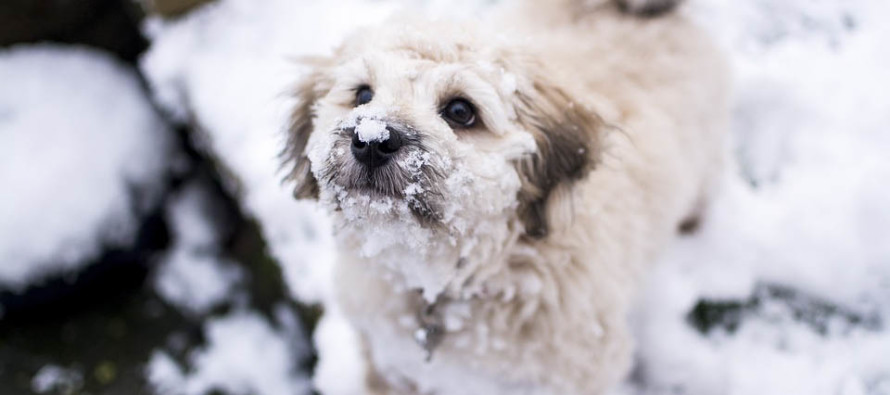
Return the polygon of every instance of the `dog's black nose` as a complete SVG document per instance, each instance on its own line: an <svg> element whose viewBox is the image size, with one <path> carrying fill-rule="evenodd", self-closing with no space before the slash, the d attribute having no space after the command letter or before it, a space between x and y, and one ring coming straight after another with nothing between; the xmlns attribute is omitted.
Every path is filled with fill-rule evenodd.
<svg viewBox="0 0 890 395"><path fill-rule="evenodd" d="M387 126L388 137L384 139L367 142L361 140L358 133L353 132L351 151L356 160L370 168L376 168L385 165L389 160L403 146L403 136L394 128Z"/></svg>

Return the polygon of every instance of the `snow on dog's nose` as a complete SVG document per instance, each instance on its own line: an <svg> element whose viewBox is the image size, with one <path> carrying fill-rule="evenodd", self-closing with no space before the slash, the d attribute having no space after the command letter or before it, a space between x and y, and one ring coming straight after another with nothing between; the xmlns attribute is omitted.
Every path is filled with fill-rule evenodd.
<svg viewBox="0 0 890 395"><path fill-rule="evenodd" d="M383 121L375 119L361 118L357 120L357 127L344 129L348 132L352 134L352 139L351 152L356 160L371 169L377 168L386 164L389 160L403 146L403 137L401 133L394 128L389 126Z"/></svg>

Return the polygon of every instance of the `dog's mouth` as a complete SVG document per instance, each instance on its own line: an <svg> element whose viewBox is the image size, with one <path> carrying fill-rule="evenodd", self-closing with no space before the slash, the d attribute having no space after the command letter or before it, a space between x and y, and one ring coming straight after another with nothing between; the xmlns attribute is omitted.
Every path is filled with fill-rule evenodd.
<svg viewBox="0 0 890 395"><path fill-rule="evenodd" d="M350 175L346 177L342 177L338 184L342 185L345 189L369 196L373 198L384 198L405 199L405 193L404 187L406 184L405 175L392 164L388 164L374 169L363 168L353 169L350 170Z"/></svg>

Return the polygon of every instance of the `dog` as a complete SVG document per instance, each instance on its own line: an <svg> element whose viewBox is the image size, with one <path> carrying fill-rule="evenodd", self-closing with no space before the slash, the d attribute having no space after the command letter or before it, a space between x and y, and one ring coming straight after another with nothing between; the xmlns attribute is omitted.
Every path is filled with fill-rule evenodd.
<svg viewBox="0 0 890 395"><path fill-rule="evenodd" d="M347 39L331 57L311 60L311 71L298 86L285 155L296 198L317 200L332 216L340 255L335 274L337 303L361 337L368 365L367 394L603 394L626 376L632 364L633 349L627 316L642 278L681 224L695 220L715 189L725 162L728 109L726 68L718 50L668 0L584 1L532 1L485 25L398 17L381 26L362 30Z"/></svg>

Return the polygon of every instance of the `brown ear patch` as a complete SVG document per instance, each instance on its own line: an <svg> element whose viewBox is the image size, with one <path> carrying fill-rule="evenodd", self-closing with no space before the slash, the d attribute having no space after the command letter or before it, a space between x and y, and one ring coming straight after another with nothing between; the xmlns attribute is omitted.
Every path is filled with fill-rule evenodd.
<svg viewBox="0 0 890 395"><path fill-rule="evenodd" d="M545 80L537 79L526 92L520 89L517 93L517 114L519 122L534 136L538 149L535 154L517 161L516 165L522 181L522 187L518 195L519 204L518 213L528 236L538 239L548 236L549 228L547 217L547 205L550 195L557 186L580 180L590 172L601 159L601 136L603 132L603 121L593 112L574 100L565 90Z"/></svg>
<svg viewBox="0 0 890 395"><path fill-rule="evenodd" d="M306 147L314 126L313 119L315 115L314 106L317 100L326 94L330 88L322 73L316 70L305 77L297 86L295 92L297 103L291 114L286 146L282 154L284 165L292 168L285 177L285 181L291 181L295 183L294 196L299 199L318 199L319 188L317 181L311 173L310 164L306 151Z"/></svg>

